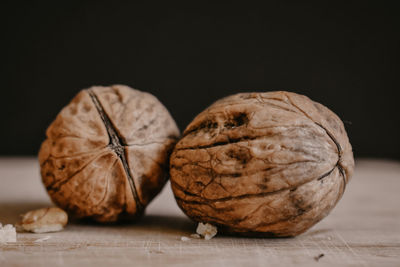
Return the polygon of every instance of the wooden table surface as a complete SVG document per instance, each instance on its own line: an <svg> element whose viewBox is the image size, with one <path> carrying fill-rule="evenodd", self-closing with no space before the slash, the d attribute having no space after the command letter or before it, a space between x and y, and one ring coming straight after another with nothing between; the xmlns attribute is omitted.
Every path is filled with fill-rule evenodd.
<svg viewBox="0 0 400 267"><path fill-rule="evenodd" d="M184 216L175 203L168 183L162 193L149 206L145 217L135 224L110 226L70 223L64 231L44 234L18 233L16 243L0 244L0 266L166 266L304 266L400 266L400 161L358 160L354 177L349 184L343 198L329 216L305 233L295 238L270 239L266 238L243 238L222 236L218 235L209 241L194 239L187 241L181 241L181 236L189 236L195 231L196 225ZM37 159L33 158L0 158L0 222L16 224L20 214L29 210L52 205L40 181ZM314 257L324 254L318 261ZM42 238L49 238L40 242L35 241Z"/></svg>

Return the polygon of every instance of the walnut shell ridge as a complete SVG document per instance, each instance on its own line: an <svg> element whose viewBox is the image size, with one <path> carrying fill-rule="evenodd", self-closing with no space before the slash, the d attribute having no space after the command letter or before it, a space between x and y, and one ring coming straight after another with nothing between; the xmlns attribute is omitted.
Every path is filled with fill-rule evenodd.
<svg viewBox="0 0 400 267"><path fill-rule="evenodd" d="M67 106L63 108L48 128L46 132L47 139L42 143L39 153L39 158L42 180L53 202L73 216L80 218L88 217L101 222L111 222L123 218L134 218L142 214L146 206L162 188L168 177L168 161L170 153L179 136L178 127L166 108L151 94L132 89L121 84L108 87L96 86L79 92Z"/></svg>
<svg viewBox="0 0 400 267"><path fill-rule="evenodd" d="M171 185L178 205L192 219L199 222L207 222L218 226L222 231L244 235L267 236L295 236L307 230L327 215L340 199L353 172L354 164L352 149L342 122L334 113L324 106L302 95L283 91L262 93L241 93L224 98L216 102L198 115L187 127L182 138L176 145L170 159L170 175Z"/></svg>

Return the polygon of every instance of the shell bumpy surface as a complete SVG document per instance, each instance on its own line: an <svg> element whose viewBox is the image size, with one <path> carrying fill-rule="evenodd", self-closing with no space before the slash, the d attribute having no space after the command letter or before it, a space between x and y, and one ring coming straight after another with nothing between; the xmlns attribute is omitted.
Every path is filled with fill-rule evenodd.
<svg viewBox="0 0 400 267"><path fill-rule="evenodd" d="M340 199L351 176L354 168L352 149L342 122L334 113L324 106L298 94L280 91L263 93L242 93L224 98L216 102L196 117L185 130L183 137L177 144L170 158L171 185L178 205L193 220L217 225L223 231L237 234L261 236L294 236L304 232L327 215Z"/></svg>
<svg viewBox="0 0 400 267"><path fill-rule="evenodd" d="M167 180L168 166L168 157L179 136L179 131L174 121L165 107L153 95L120 85L106 87L94 87L81 91L58 115L46 131L47 138L42 144L39 154L42 180L52 200L59 206L67 211L72 215L79 218L88 217L98 221L105 222L115 221L121 218L133 218L142 213L144 208L161 189Z"/></svg>

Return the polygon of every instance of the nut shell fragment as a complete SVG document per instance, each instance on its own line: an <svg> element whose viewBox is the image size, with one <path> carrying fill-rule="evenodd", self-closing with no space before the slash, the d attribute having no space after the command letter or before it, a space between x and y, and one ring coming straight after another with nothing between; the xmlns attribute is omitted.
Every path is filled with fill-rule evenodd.
<svg viewBox="0 0 400 267"><path fill-rule="evenodd" d="M223 231L247 235L270 236L295 236L305 231L326 216L336 204L343 194L346 184L352 175L354 166L352 150L342 122L334 113L324 106L304 96L288 92L281 91L262 93L242 93L224 98L216 102L200 114L189 124L175 148L170 160L171 185L178 204L187 215L196 221L211 223Z"/></svg>

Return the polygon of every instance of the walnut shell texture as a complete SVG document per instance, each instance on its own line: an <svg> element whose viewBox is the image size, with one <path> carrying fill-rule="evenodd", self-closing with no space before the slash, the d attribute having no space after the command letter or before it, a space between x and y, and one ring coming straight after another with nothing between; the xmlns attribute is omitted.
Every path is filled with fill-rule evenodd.
<svg viewBox="0 0 400 267"><path fill-rule="evenodd" d="M179 131L175 122L165 107L151 94L132 89L121 84L108 87L97 86L79 92L75 97L58 115L48 128L46 132L47 139L42 143L39 154L42 180L52 200L59 206L75 217L82 218L87 217L102 222L109 222L116 221L122 218L134 218L143 213L145 207L162 188L168 177L168 161L169 155L179 136Z"/></svg>
<svg viewBox="0 0 400 267"><path fill-rule="evenodd" d="M324 106L302 95L283 91L260 93L241 93L224 98L216 102L196 117L185 130L182 138L176 145L170 159L170 173L171 185L178 205L192 219L199 222L207 222L218 226L223 231L242 235L265 236L295 236L307 230L327 215L340 199L353 172L354 164L352 149L342 122L334 113Z"/></svg>

